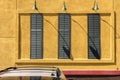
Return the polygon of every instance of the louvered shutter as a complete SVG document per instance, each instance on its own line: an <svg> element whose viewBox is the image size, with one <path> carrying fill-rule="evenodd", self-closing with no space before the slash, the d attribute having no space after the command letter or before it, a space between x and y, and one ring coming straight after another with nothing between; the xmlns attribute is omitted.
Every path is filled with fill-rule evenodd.
<svg viewBox="0 0 120 80"><path fill-rule="evenodd" d="M100 15L98 14L89 14L88 17L88 58L91 59L100 59Z"/></svg>
<svg viewBox="0 0 120 80"><path fill-rule="evenodd" d="M31 23L30 36L30 58L33 59L38 59L42 58L42 33L43 19L42 21L43 17L42 19L42 14L31 14L30 18L31 16Z"/></svg>
<svg viewBox="0 0 120 80"><path fill-rule="evenodd" d="M68 14L59 14L58 19L58 24L59 28L58 29L59 33L58 38L59 38L58 43L58 58L61 59L66 59L70 58L70 15Z"/></svg>

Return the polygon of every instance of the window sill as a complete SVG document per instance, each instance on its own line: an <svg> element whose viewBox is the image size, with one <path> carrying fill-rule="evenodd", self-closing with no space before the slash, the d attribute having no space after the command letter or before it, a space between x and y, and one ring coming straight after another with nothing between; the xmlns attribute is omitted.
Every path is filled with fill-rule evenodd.
<svg viewBox="0 0 120 80"><path fill-rule="evenodd" d="M60 60L56 59L52 60L53 59L30 59L32 60L28 59L18 59L16 62L16 64L30 64L28 63L33 64L40 64L38 63L43 64L48 64L46 63L51 64L99 64L97 63L102 64L114 64L115 62L115 60L101 60L93 59L89 59L83 60L85 59L79 60L65 59L58 59Z"/></svg>

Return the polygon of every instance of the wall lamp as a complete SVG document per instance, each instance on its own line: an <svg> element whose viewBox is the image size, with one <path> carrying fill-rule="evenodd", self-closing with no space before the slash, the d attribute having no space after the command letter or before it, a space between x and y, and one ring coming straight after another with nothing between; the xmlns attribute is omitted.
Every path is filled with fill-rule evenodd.
<svg viewBox="0 0 120 80"><path fill-rule="evenodd" d="M34 4L32 9L34 10L38 10L37 6L36 5L36 0L34 0Z"/></svg>
<svg viewBox="0 0 120 80"><path fill-rule="evenodd" d="M94 0L94 7L92 9L95 11L99 10L98 4L97 0Z"/></svg>
<svg viewBox="0 0 120 80"><path fill-rule="evenodd" d="M67 10L65 1L64 0L62 10L65 11Z"/></svg>

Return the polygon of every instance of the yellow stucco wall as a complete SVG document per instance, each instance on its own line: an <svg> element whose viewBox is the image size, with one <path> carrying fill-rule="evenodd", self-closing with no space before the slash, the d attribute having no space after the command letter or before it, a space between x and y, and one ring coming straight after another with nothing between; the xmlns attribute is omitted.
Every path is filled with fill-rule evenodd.
<svg viewBox="0 0 120 80"><path fill-rule="evenodd" d="M36 0L38 10L32 10L33 4L34 4L34 0L1 0L0 3L0 15L0 65L0 69L5 68L11 66L31 66L35 65L37 66L41 65L50 66L57 66L61 68L62 69L94 69L92 70L101 69L116 69L120 68L119 58L120 56L119 43L120 45L120 26L119 28L120 23L119 22L120 18L119 13L120 9L119 7L120 3L119 0L98 0L99 11L93 11L92 8L94 4L94 0L40 0ZM87 45L88 47L87 40L87 14L96 14L94 13L99 13L101 17L100 16L101 22L101 28L100 32L101 42L101 58L100 60L88 59L88 50ZM43 59L40 59L36 60L30 59L30 13L42 13L43 15ZM60 60L56 57L58 57L58 32L55 30L58 30L58 14L60 13L69 13L71 16L71 59L64 59ZM66 3L67 11L62 11L63 3L65 1Z"/></svg>
<svg viewBox="0 0 120 80"><path fill-rule="evenodd" d="M16 45L15 47L16 43L16 28L17 30L16 25L16 0L10 0L12 1L6 0L1 0L0 3L1 8L0 9L0 45L1 43L0 48L0 69L11 66L14 66L15 64L15 55Z"/></svg>

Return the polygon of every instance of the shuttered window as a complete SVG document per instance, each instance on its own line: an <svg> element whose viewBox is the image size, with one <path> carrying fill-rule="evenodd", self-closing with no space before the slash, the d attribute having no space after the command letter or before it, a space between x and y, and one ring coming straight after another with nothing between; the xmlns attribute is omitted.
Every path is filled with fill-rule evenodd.
<svg viewBox="0 0 120 80"><path fill-rule="evenodd" d="M100 59L100 15L98 14L89 14L88 17L88 58L91 59Z"/></svg>
<svg viewBox="0 0 120 80"><path fill-rule="evenodd" d="M33 59L41 59L42 57L42 33L43 19L42 21L43 17L42 19L42 14L31 14L30 18L31 20L30 24L31 22L30 34L30 58Z"/></svg>
<svg viewBox="0 0 120 80"><path fill-rule="evenodd" d="M58 39L59 37L58 42L58 58L61 59L69 59L70 57L70 26L71 22L70 24L71 19L70 21L70 15L68 14L59 14L58 17L58 30L59 32Z"/></svg>

